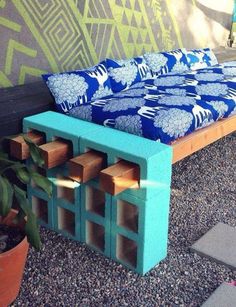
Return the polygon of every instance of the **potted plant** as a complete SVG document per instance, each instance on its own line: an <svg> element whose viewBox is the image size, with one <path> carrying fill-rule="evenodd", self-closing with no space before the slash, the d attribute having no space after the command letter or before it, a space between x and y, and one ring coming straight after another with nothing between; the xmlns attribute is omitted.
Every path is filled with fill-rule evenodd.
<svg viewBox="0 0 236 307"><path fill-rule="evenodd" d="M39 249L41 245L37 220L32 210L25 191L18 184L14 184L12 178L16 177L22 184L29 184L31 180L46 192L50 197L52 189L50 181L25 164L11 159L1 148L0 151L0 307L6 306L15 300L19 292L27 255L29 243L35 248ZM24 138L29 147L32 160L39 166L43 166L43 161L40 154L39 148L28 138L24 136Z"/></svg>

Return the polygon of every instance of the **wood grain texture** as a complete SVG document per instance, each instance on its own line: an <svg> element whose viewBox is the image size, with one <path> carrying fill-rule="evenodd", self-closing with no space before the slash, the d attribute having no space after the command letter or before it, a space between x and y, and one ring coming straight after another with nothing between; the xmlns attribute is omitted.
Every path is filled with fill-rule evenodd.
<svg viewBox="0 0 236 307"><path fill-rule="evenodd" d="M138 188L139 186L140 174L140 169L138 165L136 164L122 160L117 163L101 171L100 174L99 178L100 188L104 191L112 195L116 195L129 188Z"/></svg>
<svg viewBox="0 0 236 307"><path fill-rule="evenodd" d="M6 88L0 88L0 137L20 133L22 132L22 121L24 117L50 110L55 110L54 106L53 99L47 87L43 81L33 83Z"/></svg>
<svg viewBox="0 0 236 307"><path fill-rule="evenodd" d="M100 171L104 168L106 167L106 154L96 151L92 150L83 154L72 159L68 162L69 176L72 179L78 182L84 183L98 176Z"/></svg>
<svg viewBox="0 0 236 307"><path fill-rule="evenodd" d="M173 152L173 157L172 164L173 164L179 161L197 151L212 143L229 134L236 130L236 115L228 118L220 120L216 122L205 128L203 128L194 132L189 135L179 139L172 144Z"/></svg>
<svg viewBox="0 0 236 307"><path fill-rule="evenodd" d="M29 148L25 141L24 140L23 136L20 135L10 140L10 155L15 158L20 160L24 160L29 158L30 155ZM32 131L26 134L35 144L40 145L44 143L45 142L45 138L43 134L35 131Z"/></svg>
<svg viewBox="0 0 236 307"><path fill-rule="evenodd" d="M42 145L41 144L40 148L44 162L44 166L47 170L48 169L58 166L65 163L66 162L72 157L72 145L64 140L59 139Z"/></svg>

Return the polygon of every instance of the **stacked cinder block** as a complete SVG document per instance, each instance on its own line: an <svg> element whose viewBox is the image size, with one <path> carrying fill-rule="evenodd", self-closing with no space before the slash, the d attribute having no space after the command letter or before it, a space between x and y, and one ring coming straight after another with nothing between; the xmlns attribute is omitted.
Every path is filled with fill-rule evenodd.
<svg viewBox="0 0 236 307"><path fill-rule="evenodd" d="M41 224L76 240L84 242L90 247L119 262L140 274L144 274L164 258L167 253L168 223L171 177L172 147L133 135L69 117L58 113L47 112L24 119L24 132L37 131L44 134L46 145L40 145L47 154L52 149L54 161L50 160L50 157L46 157L48 169L37 169L53 182L53 195L50 199L37 187L32 182L28 187L28 193L34 211L38 217ZM88 155L90 160L83 179L76 180L76 163L81 166ZM59 146L55 141L64 142L71 148L66 155L62 148L59 158L53 148ZM93 153L97 159L97 164L93 163ZM69 165L63 160L70 160ZM29 159L27 163L32 163ZM64 162L57 165L60 161Z"/></svg>

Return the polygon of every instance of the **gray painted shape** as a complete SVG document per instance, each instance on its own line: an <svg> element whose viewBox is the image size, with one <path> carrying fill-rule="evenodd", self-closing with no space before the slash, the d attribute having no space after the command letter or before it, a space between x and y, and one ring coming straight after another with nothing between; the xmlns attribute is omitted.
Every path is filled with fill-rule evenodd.
<svg viewBox="0 0 236 307"><path fill-rule="evenodd" d="M122 18L122 24L127 25L129 25L129 23L125 10Z"/></svg>
<svg viewBox="0 0 236 307"><path fill-rule="evenodd" d="M232 269L236 269L236 228L225 224L221 222L217 224L202 237L191 246L190 249L199 254L213 259L222 264L226 265Z"/></svg>
<svg viewBox="0 0 236 307"><path fill-rule="evenodd" d="M138 1L136 0L135 2L134 9L137 11L141 12L141 9Z"/></svg>
<svg viewBox="0 0 236 307"><path fill-rule="evenodd" d="M226 283L222 283L213 293L202 306L203 307L235 307L236 305L236 286L233 286Z"/></svg>

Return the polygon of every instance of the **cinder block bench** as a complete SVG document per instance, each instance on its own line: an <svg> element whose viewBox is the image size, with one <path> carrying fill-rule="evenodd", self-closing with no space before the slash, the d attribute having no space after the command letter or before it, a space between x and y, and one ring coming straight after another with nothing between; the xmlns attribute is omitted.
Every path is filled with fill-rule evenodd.
<svg viewBox="0 0 236 307"><path fill-rule="evenodd" d="M33 209L41 225L58 232L72 239L86 243L90 247L141 274L145 274L167 256L168 223L172 164L190 154L235 130L236 124L236 116L219 121L208 127L195 132L179 140L170 146L123 132L49 111L44 113L25 118L23 124L23 131L38 143L42 152L44 160L44 168L37 168L38 172L50 179L53 185L53 195L51 199L32 182L27 188L30 201ZM11 143L11 149L12 155L21 159L27 158L27 164L33 164L22 137L15 137Z"/></svg>
<svg viewBox="0 0 236 307"><path fill-rule="evenodd" d="M134 186L111 194L106 191L106 186L101 189L101 171L99 175L84 183L79 183L68 178L69 174L68 163L56 159L53 151L52 155L56 160L51 162L44 169L38 168L38 171L48 177L53 182L53 195L50 200L43 191L32 183L28 185L28 194L34 211L38 218L41 225L59 232L68 237L85 243L90 247L119 262L140 274L144 274L167 256L168 223L172 161L172 147L133 135L69 117L55 112L44 112L24 119L24 132L40 133L44 136L45 144L39 146L44 150L50 147L51 142L59 140L66 144L70 143L71 155L68 155L68 159L84 154L90 149L104 154L106 158L105 165L105 170L112 166L116 166L117 161L124 161L132 166L136 165L139 169L139 179L133 181ZM33 164L31 160L27 158L27 164ZM51 154L51 148L47 153Z"/></svg>

